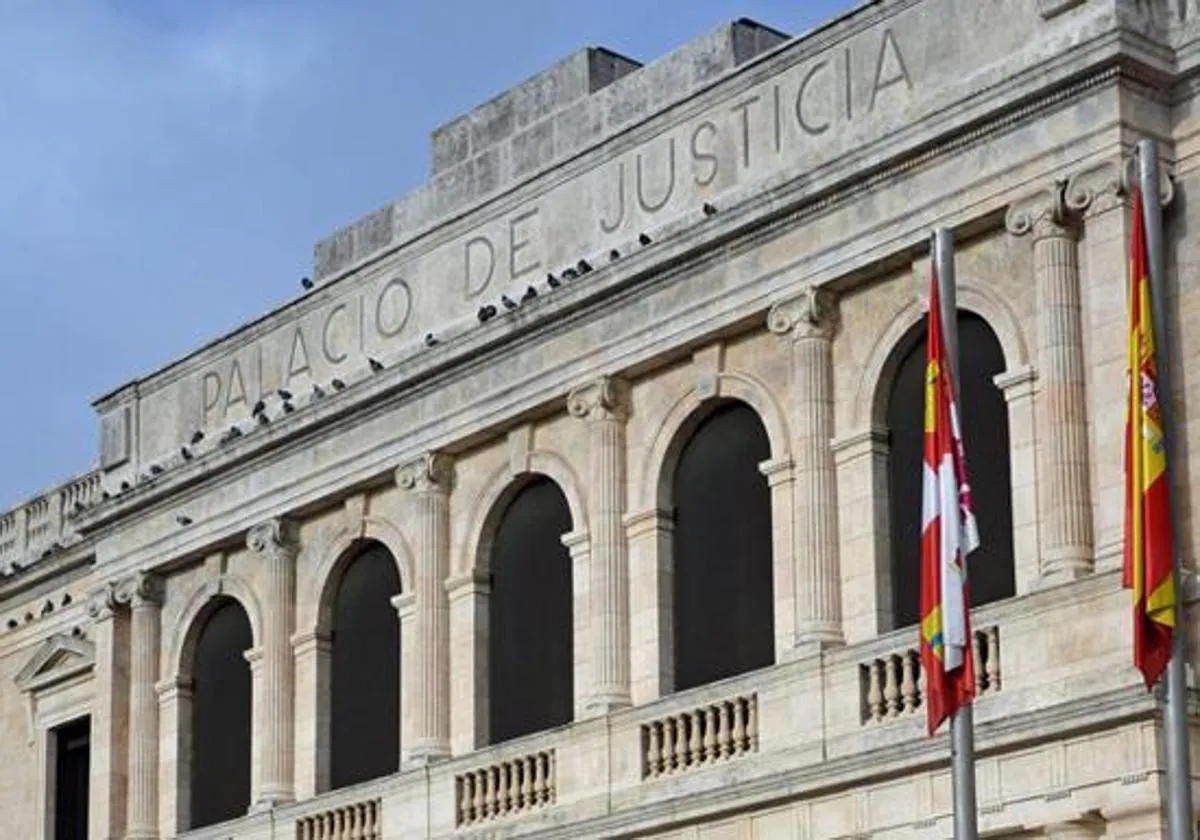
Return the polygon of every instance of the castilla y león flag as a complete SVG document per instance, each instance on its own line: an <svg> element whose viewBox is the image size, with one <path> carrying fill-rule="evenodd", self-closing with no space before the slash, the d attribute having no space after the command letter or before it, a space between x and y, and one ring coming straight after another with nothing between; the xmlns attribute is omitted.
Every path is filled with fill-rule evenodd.
<svg viewBox="0 0 1200 840"><path fill-rule="evenodd" d="M950 366L945 350L935 269L929 300L928 345L925 385L920 611L920 654L926 681L925 701L929 734L934 734L943 721L960 707L971 702L974 695L974 668L968 612L969 598L965 559L979 544L967 476Z"/></svg>
<svg viewBox="0 0 1200 840"><path fill-rule="evenodd" d="M1129 319L1125 448L1125 523L1123 584L1133 590L1134 636L1134 663L1142 672L1148 688L1159 679L1170 657L1176 609L1166 455L1155 352L1155 339L1151 316L1148 259L1141 190L1134 190L1133 203L1134 216L1131 243L1129 290Z"/></svg>

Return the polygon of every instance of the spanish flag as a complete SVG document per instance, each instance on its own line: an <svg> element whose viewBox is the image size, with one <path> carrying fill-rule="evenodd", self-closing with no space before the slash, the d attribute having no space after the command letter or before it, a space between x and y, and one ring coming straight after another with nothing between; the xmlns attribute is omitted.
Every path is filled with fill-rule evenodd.
<svg viewBox="0 0 1200 840"><path fill-rule="evenodd" d="M925 385L922 542L921 549L921 602L920 653L926 680L926 705L929 734L934 734L944 720L973 699L975 682L968 608L969 601L965 557L978 546L979 540L971 501L950 366L944 349L936 267L929 298L927 363Z"/></svg>
<svg viewBox="0 0 1200 840"><path fill-rule="evenodd" d="M1166 454L1150 304L1148 260L1141 190L1134 188L1133 201L1134 216L1131 243L1129 291L1129 319L1125 448L1125 527L1123 584L1133 590L1134 662L1149 688L1158 680L1170 659L1176 607Z"/></svg>

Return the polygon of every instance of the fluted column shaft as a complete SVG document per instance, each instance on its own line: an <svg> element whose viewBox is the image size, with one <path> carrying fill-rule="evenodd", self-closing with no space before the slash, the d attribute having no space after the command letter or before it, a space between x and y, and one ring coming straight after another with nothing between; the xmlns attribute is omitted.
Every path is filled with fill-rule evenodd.
<svg viewBox="0 0 1200 840"><path fill-rule="evenodd" d="M449 603L445 587L450 565L450 494L452 483L452 464L445 455L432 453L398 469L397 484L413 493L416 510L414 547L416 556L413 665L418 681L412 681L416 696L413 700L415 716L413 737L407 752L409 762L423 763L448 757L450 753L450 648Z"/></svg>
<svg viewBox="0 0 1200 840"><path fill-rule="evenodd" d="M832 341L836 324L836 302L830 293L811 289L798 298L772 308L767 324L774 333L791 337L794 438L794 497L796 645L801 648L843 643L841 611L836 470L833 450L834 418L832 371Z"/></svg>
<svg viewBox="0 0 1200 840"><path fill-rule="evenodd" d="M127 836L130 840L153 840L158 837L158 786L159 706L157 690L160 651L162 587L160 578L142 575L122 583L118 590L118 600L129 604L131 609L129 753Z"/></svg>
<svg viewBox="0 0 1200 840"><path fill-rule="evenodd" d="M290 644L295 622L295 564L296 546L293 526L287 520L272 520L251 530L248 536L248 545L263 561L266 598L264 608L261 671L262 738L259 805L266 806L289 802L294 799L294 659Z"/></svg>
<svg viewBox="0 0 1200 840"><path fill-rule="evenodd" d="M1034 259L1038 306L1038 356L1040 372L1037 405L1039 426L1043 431L1039 472L1046 477L1049 503L1042 508L1045 526L1043 575L1075 577L1091 570L1093 559L1093 537L1088 464L1088 449L1080 284L1075 237L1067 227L1045 220L1034 227Z"/></svg>
<svg viewBox="0 0 1200 840"><path fill-rule="evenodd" d="M568 400L569 414L588 423L589 449L589 517L590 539L589 612L593 650L593 676L588 708L594 711L607 711L631 705L629 627L628 560L623 521L625 510L625 427L628 414L628 388L620 379L603 378L573 391Z"/></svg>

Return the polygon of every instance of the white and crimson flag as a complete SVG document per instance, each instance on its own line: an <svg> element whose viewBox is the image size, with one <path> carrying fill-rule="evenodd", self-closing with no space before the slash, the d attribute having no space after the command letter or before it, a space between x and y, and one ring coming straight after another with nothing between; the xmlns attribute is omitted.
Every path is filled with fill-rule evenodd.
<svg viewBox="0 0 1200 840"><path fill-rule="evenodd" d="M980 544L970 495L950 365L945 352L936 267L934 268L929 300L927 364L925 382L922 539L921 550L920 654L926 680L926 705L929 734L934 734L943 721L974 698L974 671L968 610L969 602L965 557Z"/></svg>

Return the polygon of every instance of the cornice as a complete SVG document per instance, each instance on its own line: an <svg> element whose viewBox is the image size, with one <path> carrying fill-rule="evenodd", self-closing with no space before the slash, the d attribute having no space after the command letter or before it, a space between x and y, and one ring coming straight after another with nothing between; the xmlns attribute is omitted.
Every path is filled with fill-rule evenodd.
<svg viewBox="0 0 1200 840"><path fill-rule="evenodd" d="M565 286L554 299L536 300L529 319L515 319L504 327L465 337L460 357L437 359L435 353L426 359L427 368L411 367L406 378L379 376L353 385L337 399L324 401L300 425L300 412L179 469L83 515L78 525L99 538L107 535L131 517L185 507L191 497L224 480L239 478L285 447L316 444L411 400L496 362L518 342L544 341L573 329L602 308L617 305L622 298L638 296L674 282L684 275L792 228L805 219L857 198L866 187L908 174L970 144L988 143L995 135L1101 85L1120 82L1121 68L1112 62L1085 76L1021 101L966 130L948 129L941 140L896 156L872 171L854 174L841 184L819 192L807 178L789 182L730 206L708 225L694 226L648 250L594 270L588 285ZM502 432L512 421L514 408L494 407L475 419L470 430L455 430L455 440ZM555 398L550 392L538 397L533 391L510 398L522 402L521 411L550 409ZM383 462L370 479L359 474L353 481L383 480L392 469ZM345 490L334 480L321 492L332 499ZM228 528L213 532L206 545L230 539ZM557 363L555 368L580 367L586 356ZM452 442L422 441L414 434L417 446L446 446ZM925 240L914 238L909 248L922 248ZM541 378L548 381L556 372L548 368ZM360 401L348 402L352 393Z"/></svg>

